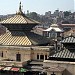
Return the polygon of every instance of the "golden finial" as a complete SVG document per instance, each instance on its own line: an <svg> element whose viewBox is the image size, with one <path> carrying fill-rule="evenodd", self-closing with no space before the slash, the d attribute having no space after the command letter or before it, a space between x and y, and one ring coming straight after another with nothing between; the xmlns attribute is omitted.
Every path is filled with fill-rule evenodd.
<svg viewBox="0 0 75 75"><path fill-rule="evenodd" d="M20 1L19 10L20 11L22 11L21 7L21 3Z"/></svg>
<svg viewBox="0 0 75 75"><path fill-rule="evenodd" d="M22 8L24 6L21 6L21 1L19 5L19 11L15 14L19 15L23 15Z"/></svg>

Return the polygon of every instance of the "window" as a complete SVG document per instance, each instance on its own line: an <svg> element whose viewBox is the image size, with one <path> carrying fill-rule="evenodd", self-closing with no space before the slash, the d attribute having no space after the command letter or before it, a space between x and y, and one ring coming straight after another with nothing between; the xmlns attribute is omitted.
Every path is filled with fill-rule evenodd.
<svg viewBox="0 0 75 75"><path fill-rule="evenodd" d="M2 58L3 56L3 50L1 56Z"/></svg>
<svg viewBox="0 0 75 75"><path fill-rule="evenodd" d="M21 54L16 54L16 61L21 61Z"/></svg>
<svg viewBox="0 0 75 75"><path fill-rule="evenodd" d="M44 59L44 55L40 55L40 59L44 60L42 59Z"/></svg>
<svg viewBox="0 0 75 75"><path fill-rule="evenodd" d="M37 59L39 59L39 55L37 53Z"/></svg>

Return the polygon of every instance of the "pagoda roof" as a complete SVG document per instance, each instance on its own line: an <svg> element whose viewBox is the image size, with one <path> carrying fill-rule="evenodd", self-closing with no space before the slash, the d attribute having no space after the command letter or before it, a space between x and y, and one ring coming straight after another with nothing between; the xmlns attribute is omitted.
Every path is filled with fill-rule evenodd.
<svg viewBox="0 0 75 75"><path fill-rule="evenodd" d="M75 59L75 51L67 50L69 49L66 49L59 51L51 56L49 57L60 58L68 58Z"/></svg>
<svg viewBox="0 0 75 75"><path fill-rule="evenodd" d="M23 32L18 31L14 31L10 32L8 30L8 32L0 36L0 45L14 46L24 46L37 45L41 45L48 44L48 39L47 39L44 37L31 32L28 32L27 34Z"/></svg>
<svg viewBox="0 0 75 75"><path fill-rule="evenodd" d="M39 22L29 18L27 16L20 14L15 14L15 15L7 19L0 22L2 24L39 24Z"/></svg>
<svg viewBox="0 0 75 75"><path fill-rule="evenodd" d="M22 8L21 3L20 1L19 10L14 16L13 16L7 19L0 22L2 24L28 24L26 25L31 24L39 24L39 22L29 18L26 16L25 15L22 11L22 10L21 6Z"/></svg>

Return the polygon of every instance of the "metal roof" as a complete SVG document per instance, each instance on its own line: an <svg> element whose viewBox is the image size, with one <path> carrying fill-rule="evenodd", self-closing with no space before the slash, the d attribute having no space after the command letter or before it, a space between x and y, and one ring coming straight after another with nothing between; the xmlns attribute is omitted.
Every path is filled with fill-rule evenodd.
<svg viewBox="0 0 75 75"><path fill-rule="evenodd" d="M0 22L2 24L39 24L39 22L32 19L30 19L26 16L25 15L22 11L22 10L21 6L22 8L21 3L20 1L19 10L14 16L13 16L7 19Z"/></svg>
<svg viewBox="0 0 75 75"><path fill-rule="evenodd" d="M41 45L42 44L43 45L48 43L49 41L44 37L34 33L28 32L27 34L23 32L17 31L11 31L13 32L8 32L0 36L0 45L15 45L13 46L19 45L17 46L22 45L20 46L24 45L22 46L33 45Z"/></svg>
<svg viewBox="0 0 75 75"><path fill-rule="evenodd" d="M75 51L71 51L71 50L66 49L61 51L60 51L49 57L61 58L70 58L75 59Z"/></svg>
<svg viewBox="0 0 75 75"><path fill-rule="evenodd" d="M29 19L27 16L19 14L18 14L14 15L14 16L0 22L2 24L39 24L39 22L32 19Z"/></svg>
<svg viewBox="0 0 75 75"><path fill-rule="evenodd" d="M75 37L74 36L70 36L65 38L60 42L65 43L75 43Z"/></svg>
<svg viewBox="0 0 75 75"><path fill-rule="evenodd" d="M0 44L3 45L31 45L32 44L26 35L22 32L16 32L18 33L14 32L13 36L11 33L12 32L8 32L6 33L5 34L0 36ZM16 36L14 36L15 33ZM19 36L18 37L18 35L19 35Z"/></svg>

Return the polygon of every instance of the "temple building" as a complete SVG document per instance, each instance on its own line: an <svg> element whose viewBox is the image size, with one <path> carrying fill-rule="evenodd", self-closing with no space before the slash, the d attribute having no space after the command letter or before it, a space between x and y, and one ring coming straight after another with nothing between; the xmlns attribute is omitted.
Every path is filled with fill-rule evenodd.
<svg viewBox="0 0 75 75"><path fill-rule="evenodd" d="M75 37L71 35L67 37L66 37L61 41L62 45L62 49L59 51L58 51L52 55L50 55L48 60L44 60L44 66L43 64L44 68L44 69L47 74L48 75L75 75Z"/></svg>
<svg viewBox="0 0 75 75"><path fill-rule="evenodd" d="M1 35L0 38L0 56L1 60L0 61L0 65L10 66L15 65L18 67L18 66L22 67L24 67L22 66L27 64L27 61L33 61L31 60L37 61L41 61L47 59L49 55L50 51L50 46L48 46L49 42L47 38L44 37L34 33L31 31L33 27L39 24L40 23L27 17L22 11L21 6L21 1L20 3L19 10L15 15L11 17L6 19L6 20L1 21L0 24L6 27L7 28L6 33ZM40 70L39 68L38 70Z"/></svg>

